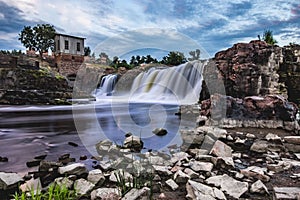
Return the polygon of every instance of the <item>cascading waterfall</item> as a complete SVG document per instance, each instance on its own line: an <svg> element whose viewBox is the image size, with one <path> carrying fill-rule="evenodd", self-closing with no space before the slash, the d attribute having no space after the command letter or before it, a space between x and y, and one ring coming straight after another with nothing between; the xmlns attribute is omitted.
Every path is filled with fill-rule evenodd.
<svg viewBox="0 0 300 200"><path fill-rule="evenodd" d="M123 97L131 101L150 102L155 102L159 101L165 103L187 104L194 103L198 101L201 90L202 84L202 71L204 66L206 65L207 61L196 61L183 64L176 67L169 67L165 68L159 67L154 67L145 72L140 73L134 80L131 86L126 93L126 95L118 96L116 98L120 99ZM111 81L115 75L108 76L101 81L103 92L97 94L106 94L112 91L114 86ZM118 82L117 84L123 84ZM108 87L111 89L106 89Z"/></svg>
<svg viewBox="0 0 300 200"><path fill-rule="evenodd" d="M99 88L97 88L96 92L96 96L111 96L112 94L117 81L118 75L114 74L110 74L103 77L102 77Z"/></svg>

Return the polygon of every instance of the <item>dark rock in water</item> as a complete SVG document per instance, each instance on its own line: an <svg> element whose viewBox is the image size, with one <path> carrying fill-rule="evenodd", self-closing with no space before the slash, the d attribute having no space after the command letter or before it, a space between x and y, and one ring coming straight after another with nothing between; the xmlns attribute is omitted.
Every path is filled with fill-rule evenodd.
<svg viewBox="0 0 300 200"><path fill-rule="evenodd" d="M78 147L79 145L73 142L68 142L69 145L74 147Z"/></svg>
<svg viewBox="0 0 300 200"><path fill-rule="evenodd" d="M39 166L41 161L42 160L38 160L37 159L33 160L26 162L26 166L30 168L32 167Z"/></svg>
<svg viewBox="0 0 300 200"><path fill-rule="evenodd" d="M58 159L59 161L64 160L70 158L70 154L68 153L66 154L61 155Z"/></svg>
<svg viewBox="0 0 300 200"><path fill-rule="evenodd" d="M86 155L82 155L81 157L80 155L80 160L86 160L87 158L87 156Z"/></svg>
<svg viewBox="0 0 300 200"><path fill-rule="evenodd" d="M31 175L26 175L22 178L26 181L27 181L33 178L32 177Z"/></svg>
<svg viewBox="0 0 300 200"><path fill-rule="evenodd" d="M125 137L129 137L133 135L133 134L129 132L125 134Z"/></svg>
<svg viewBox="0 0 300 200"><path fill-rule="evenodd" d="M168 133L166 129L162 128L157 128L152 131L155 135L162 136L167 134Z"/></svg>
<svg viewBox="0 0 300 200"><path fill-rule="evenodd" d="M44 160L47 156L47 154L43 155L35 156L34 159L40 160Z"/></svg>
<svg viewBox="0 0 300 200"><path fill-rule="evenodd" d="M8 158L6 157L1 157L0 155L0 162L8 162Z"/></svg>

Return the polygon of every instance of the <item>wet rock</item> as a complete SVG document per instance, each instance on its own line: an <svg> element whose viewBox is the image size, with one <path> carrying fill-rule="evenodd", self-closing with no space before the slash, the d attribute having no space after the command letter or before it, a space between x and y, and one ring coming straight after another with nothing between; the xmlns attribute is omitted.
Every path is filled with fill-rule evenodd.
<svg viewBox="0 0 300 200"><path fill-rule="evenodd" d="M39 171L44 172L57 171L58 168L64 166L60 163L49 161L44 161L44 160L40 162Z"/></svg>
<svg viewBox="0 0 300 200"><path fill-rule="evenodd" d="M179 185L172 179L168 179L166 182L167 185L174 191L178 189L179 187Z"/></svg>
<svg viewBox="0 0 300 200"><path fill-rule="evenodd" d="M232 157L232 151L231 147L222 142L218 140L217 140L214 145L210 152L211 155L214 155L220 157Z"/></svg>
<svg viewBox="0 0 300 200"><path fill-rule="evenodd" d="M211 177L207 179L206 178L206 183L215 185L217 187L221 187L221 190L231 196L237 199L243 194L248 191L248 183L244 182L238 181L231 177L226 174L222 175L220 175Z"/></svg>
<svg viewBox="0 0 300 200"><path fill-rule="evenodd" d="M26 166L30 168L32 167L39 166L41 161L42 160L35 160L37 159L29 161L26 162Z"/></svg>
<svg viewBox="0 0 300 200"><path fill-rule="evenodd" d="M97 200L101 199L102 200L118 200L120 199L120 195L119 197L120 191L116 188L99 188L97 189L92 191L91 194L91 200Z"/></svg>
<svg viewBox="0 0 300 200"><path fill-rule="evenodd" d="M129 132L125 134L125 137L129 137L133 135L131 132Z"/></svg>
<svg viewBox="0 0 300 200"><path fill-rule="evenodd" d="M190 164L190 168L196 172L202 171L207 172L211 172L213 168L213 164L209 162L192 161L191 161Z"/></svg>
<svg viewBox="0 0 300 200"><path fill-rule="evenodd" d="M16 173L10 173L0 172L0 190L6 190L8 189L17 188L18 184L22 182L23 180L21 176Z"/></svg>
<svg viewBox="0 0 300 200"><path fill-rule="evenodd" d="M272 133L268 133L265 138L267 141L281 142L282 141L281 137L280 137L277 135Z"/></svg>
<svg viewBox="0 0 300 200"><path fill-rule="evenodd" d="M167 134L168 132L166 129L162 128L157 128L152 131L155 135L162 136Z"/></svg>
<svg viewBox="0 0 300 200"><path fill-rule="evenodd" d="M1 157L0 155L0 162L8 162L8 158L6 157Z"/></svg>
<svg viewBox="0 0 300 200"><path fill-rule="evenodd" d="M82 157L81 155L79 159L82 160L87 160L87 156L86 155L82 155Z"/></svg>
<svg viewBox="0 0 300 200"><path fill-rule="evenodd" d="M43 155L35 156L34 159L40 160L44 160L47 156L47 154L45 154Z"/></svg>
<svg viewBox="0 0 300 200"><path fill-rule="evenodd" d="M75 164L66 165L68 166L60 167L58 168L58 172L63 175L75 175L80 176L88 172L87 171L87 170L84 164L82 163L73 163Z"/></svg>
<svg viewBox="0 0 300 200"><path fill-rule="evenodd" d="M79 145L77 143L73 142L68 142L68 145L75 147L78 147Z"/></svg>
<svg viewBox="0 0 300 200"><path fill-rule="evenodd" d="M143 143L141 139L139 137L135 136L131 136L126 138L125 137L124 146L126 148L127 148L131 149L135 151L140 151L143 147Z"/></svg>
<svg viewBox="0 0 300 200"><path fill-rule="evenodd" d="M85 195L89 193L95 186L93 183L91 183L88 181L82 178L77 180L76 180L74 184L74 190L75 190L77 194L81 195Z"/></svg>
<svg viewBox="0 0 300 200"><path fill-rule="evenodd" d="M299 193L300 195L300 187L274 187L275 198L279 200L284 199L298 199L300 198Z"/></svg>
<svg viewBox="0 0 300 200"><path fill-rule="evenodd" d="M95 185L100 186L102 186L105 181L105 177L101 170L97 169L94 170L90 171L89 172L87 178L87 180Z"/></svg>
<svg viewBox="0 0 300 200"><path fill-rule="evenodd" d="M123 200L138 200L144 197L148 197L150 193L150 189L146 187L144 187L140 189L134 188L132 189L127 193L125 195L122 199Z"/></svg>
<svg viewBox="0 0 300 200"><path fill-rule="evenodd" d="M176 183L186 183L190 178L191 177L180 170L178 170L174 175L174 179Z"/></svg>
<svg viewBox="0 0 300 200"><path fill-rule="evenodd" d="M265 194L265 193L269 194L267 187L259 180L257 181L251 185L250 192L252 193L256 193Z"/></svg>

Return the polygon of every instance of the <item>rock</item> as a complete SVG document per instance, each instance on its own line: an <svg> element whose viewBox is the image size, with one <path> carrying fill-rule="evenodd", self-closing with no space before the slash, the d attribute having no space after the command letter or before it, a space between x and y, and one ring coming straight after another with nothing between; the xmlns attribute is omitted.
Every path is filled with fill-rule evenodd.
<svg viewBox="0 0 300 200"><path fill-rule="evenodd" d="M193 170L189 168L185 168L184 170L184 174L185 172L190 178L191 179L195 179L199 177L199 174L194 171Z"/></svg>
<svg viewBox="0 0 300 200"><path fill-rule="evenodd" d="M166 183L174 192L177 188L178 189L179 186L178 186L174 180L170 179L169 178L166 182Z"/></svg>
<svg viewBox="0 0 300 200"><path fill-rule="evenodd" d="M248 183L244 182L238 181L231 177L226 174L222 175L220 175L211 177L205 180L206 183L215 185L217 187L221 187L221 190L231 196L237 199L243 194L248 191Z"/></svg>
<svg viewBox="0 0 300 200"><path fill-rule="evenodd" d="M150 192L150 189L146 187L144 187L140 189L134 188L133 188L127 193L125 195L122 199L123 200L138 200L142 198L143 197L148 197Z"/></svg>
<svg viewBox="0 0 300 200"><path fill-rule="evenodd" d="M168 176L172 175L172 172L167 168L169 167L165 166L153 165L154 170L160 175L163 176Z"/></svg>
<svg viewBox="0 0 300 200"><path fill-rule="evenodd" d="M214 187L213 189L214 193L214 196L218 199L222 200L226 200L227 199L223 192L217 188Z"/></svg>
<svg viewBox="0 0 300 200"><path fill-rule="evenodd" d="M125 134L125 137L129 137L133 135L131 132L129 132Z"/></svg>
<svg viewBox="0 0 300 200"><path fill-rule="evenodd" d="M37 159L29 161L26 162L26 166L30 168L32 167L39 166L41 161L42 160L38 160Z"/></svg>
<svg viewBox="0 0 300 200"><path fill-rule="evenodd" d="M213 164L209 162L192 161L191 161L190 164L191 169L195 171L196 172L202 171L207 172L211 172L213 168Z"/></svg>
<svg viewBox="0 0 300 200"><path fill-rule="evenodd" d="M0 155L0 162L8 162L8 158L6 157L1 157Z"/></svg>
<svg viewBox="0 0 300 200"><path fill-rule="evenodd" d="M81 178L81 179L76 180L74 184L74 190L75 190L77 194L82 195L87 195L95 186L94 184L89 182L89 181L86 180Z"/></svg>
<svg viewBox="0 0 300 200"><path fill-rule="evenodd" d="M299 199L300 197L300 187L273 187L275 195L275 198L278 199Z"/></svg>
<svg viewBox="0 0 300 200"><path fill-rule="evenodd" d="M97 189L92 191L91 194L91 200L97 200L101 199L102 200L118 200L120 199L120 195L119 197L120 191L116 188L99 188Z"/></svg>
<svg viewBox="0 0 300 200"><path fill-rule="evenodd" d="M94 170L90 171L89 172L87 178L87 180L95 185L100 186L102 186L105 181L105 177L101 170L97 169Z"/></svg>
<svg viewBox="0 0 300 200"><path fill-rule="evenodd" d="M101 155L101 154L104 152L102 151L107 152L113 144L110 140L106 139L107 140L100 141L100 142L96 144L96 148L97 152Z"/></svg>
<svg viewBox="0 0 300 200"><path fill-rule="evenodd" d="M240 145L244 145L246 143L247 139L241 139L238 137L236 137L236 139L234 143Z"/></svg>
<svg viewBox="0 0 300 200"><path fill-rule="evenodd" d="M21 183L23 180L21 176L16 173L10 173L0 172L0 190L5 190L15 188L17 188L19 183Z"/></svg>
<svg viewBox="0 0 300 200"><path fill-rule="evenodd" d="M186 185L186 187L187 193L186 198L190 200L203 200L201 199L210 200L215 200L215 195L213 190L212 187L210 187L201 183L196 182L191 180L189 180Z"/></svg>
<svg viewBox="0 0 300 200"><path fill-rule="evenodd" d="M281 137L278 136L278 135L270 133L268 133L265 138L267 141L281 142L281 140L282 142Z"/></svg>
<svg viewBox="0 0 300 200"><path fill-rule="evenodd" d="M58 168L64 166L60 163L49 161L44 161L44 160L40 162L39 171L44 172L54 171L58 169Z"/></svg>
<svg viewBox="0 0 300 200"><path fill-rule="evenodd" d="M254 178L260 180L264 182L268 182L270 179L270 177L264 174L268 171L267 170L266 168L263 168L255 166L251 166L245 169L240 170L240 173L250 178Z"/></svg>
<svg viewBox="0 0 300 200"><path fill-rule="evenodd" d="M210 152L211 155L214 155L220 157L232 157L232 151L231 147L230 147L224 143L218 140L217 140L212 148Z"/></svg>
<svg viewBox="0 0 300 200"><path fill-rule="evenodd" d="M171 158L170 162L174 164L178 162L179 161L183 161L181 160L188 161L189 161L189 156L190 158L189 154L188 154L185 152L176 152L178 153L174 153Z"/></svg>
<svg viewBox="0 0 300 200"><path fill-rule="evenodd" d="M78 147L79 145L73 142L68 142L68 145L75 147Z"/></svg>
<svg viewBox="0 0 300 200"><path fill-rule="evenodd" d="M263 153L267 152L268 148L269 145L267 141L260 140L256 140L252 145L250 148L250 150L255 152L262 153Z"/></svg>
<svg viewBox="0 0 300 200"><path fill-rule="evenodd" d="M300 136L285 136L284 139L285 142L293 144L300 145Z"/></svg>
<svg viewBox="0 0 300 200"><path fill-rule="evenodd" d="M47 154L42 154L44 155L35 156L34 159L40 160L44 160L47 156Z"/></svg>
<svg viewBox="0 0 300 200"><path fill-rule="evenodd" d="M54 181L54 183L58 185L60 187L64 186L65 187L69 189L73 189L72 188L74 181L69 179L70 178L64 177L58 177L60 178L56 178Z"/></svg>
<svg viewBox="0 0 300 200"><path fill-rule="evenodd" d="M247 132L246 137L250 139L255 139L256 137L254 134L248 133Z"/></svg>
<svg viewBox="0 0 300 200"><path fill-rule="evenodd" d="M180 170L178 170L174 175L174 179L176 183L186 183L190 178L191 177Z"/></svg>
<svg viewBox="0 0 300 200"><path fill-rule="evenodd" d="M250 192L252 193L256 193L265 194L265 193L269 194L267 187L259 180L256 181L256 182L251 185Z"/></svg>
<svg viewBox="0 0 300 200"><path fill-rule="evenodd" d="M168 132L166 129L162 128L157 128L152 131L155 135L162 136L167 134Z"/></svg>
<svg viewBox="0 0 300 200"><path fill-rule="evenodd" d="M85 155L81 155L79 159L80 160L87 160L87 156Z"/></svg>
<svg viewBox="0 0 300 200"><path fill-rule="evenodd" d="M135 136L128 136L130 137L126 137L124 143L124 147L126 148L133 149L135 151L140 151L143 147L143 143L139 137Z"/></svg>
<svg viewBox="0 0 300 200"><path fill-rule="evenodd" d="M58 168L58 172L63 175L75 175L80 176L88 172L87 171L87 170L84 164L82 163L73 163L75 164L66 165L68 166L60 167Z"/></svg>
<svg viewBox="0 0 300 200"><path fill-rule="evenodd" d="M124 182L131 182L133 180L133 176L129 173L123 170L124 169L118 169L120 170L115 170L111 172L109 179L112 182L118 182L118 180L123 179L126 181Z"/></svg>

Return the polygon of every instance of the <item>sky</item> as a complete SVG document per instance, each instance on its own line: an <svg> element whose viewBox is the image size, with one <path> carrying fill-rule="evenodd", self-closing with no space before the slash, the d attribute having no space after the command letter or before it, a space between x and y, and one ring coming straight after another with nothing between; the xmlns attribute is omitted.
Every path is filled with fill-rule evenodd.
<svg viewBox="0 0 300 200"><path fill-rule="evenodd" d="M132 52L136 53L138 49L151 49L151 53L155 54L154 48L157 52L180 51L186 53L199 47L204 57L213 57L216 52L229 48L237 42L247 42L258 39L258 35L263 35L264 30L272 30L274 37L278 42L279 47L294 42L300 44L300 0L252 0L248 1L244 0L200 0L81 0L0 0L0 49L10 50L15 49L25 49L18 39L18 35L24 26L46 23L53 24L57 32L78 36L85 38L85 46L89 46L97 55L102 51L107 51L109 56L120 56L128 55Z"/></svg>

